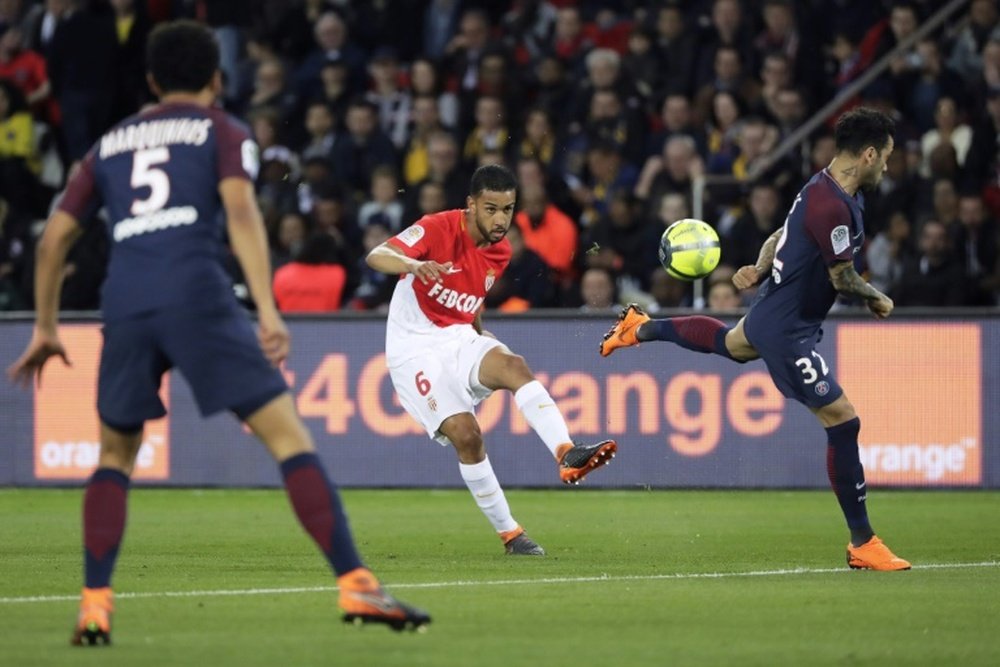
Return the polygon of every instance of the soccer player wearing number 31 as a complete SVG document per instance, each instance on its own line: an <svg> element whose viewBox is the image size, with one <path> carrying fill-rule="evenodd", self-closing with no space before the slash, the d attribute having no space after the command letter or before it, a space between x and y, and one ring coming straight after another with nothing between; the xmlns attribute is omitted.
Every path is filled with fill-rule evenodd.
<svg viewBox="0 0 1000 667"><path fill-rule="evenodd" d="M482 435L473 408L498 388L512 391L519 409L559 463L559 475L565 483L577 483L591 470L607 463L616 453L617 444L609 439L593 445L574 444L559 409L543 385L535 379L525 360L482 328L481 312L485 294L505 270L512 253L506 237L514 213L517 183L512 173L503 166L489 165L475 170L464 210L450 210L428 215L368 253L367 264L379 272L401 275L390 302L386 336L386 359L393 384L403 406L425 429L429 436L444 445L453 444L458 456L461 475L478 505L497 532L509 555L544 555L544 550L526 535L513 516L486 454Z"/></svg>
<svg viewBox="0 0 1000 667"><path fill-rule="evenodd" d="M288 355L289 335L273 300L265 231L255 199L253 181L257 171L257 148L244 127L213 105L221 87L218 47L210 30L198 23L181 21L160 25L149 37L147 59L149 84L161 103L113 127L99 140L73 174L39 244L36 277L37 320L29 347L8 371L13 380L26 384L41 376L44 365L54 355L69 363L57 333L59 291L66 253L85 224L96 224L94 212L103 203L112 241L108 275L102 289L103 341L99 371L97 407L102 427L98 468L87 483L83 506L85 581L73 643L79 645L110 643L113 602L111 578L124 533L129 482L141 443L144 422L166 414L158 394L163 373L174 367L184 375L203 415L228 410L251 428L279 464L292 508L337 575L344 621L385 623L395 629L418 628L431 621L427 614L400 602L385 592L358 556L337 490L322 467L277 365ZM258 332L236 301L221 262L224 231L244 270L258 314Z"/></svg>
<svg viewBox="0 0 1000 667"><path fill-rule="evenodd" d="M862 279L855 270L854 257L863 246L863 196L859 191L877 187L893 147L893 121L883 113L860 107L843 115L835 125L836 156L829 166L814 176L799 192L784 223L762 246L756 265L741 266L732 281L741 290L763 282L746 316L730 329L717 319L698 316L652 320L634 304L627 306L599 348L603 357L617 349L656 340L673 342L687 349L717 354L741 363L762 357L781 394L804 404L816 415L828 434L827 465L829 478L851 532L846 558L851 569L906 570L911 564L895 556L873 532L866 511L867 488L857 446L861 420L815 347L822 336L821 325L839 293L861 298L877 319L889 317L894 302Z"/></svg>

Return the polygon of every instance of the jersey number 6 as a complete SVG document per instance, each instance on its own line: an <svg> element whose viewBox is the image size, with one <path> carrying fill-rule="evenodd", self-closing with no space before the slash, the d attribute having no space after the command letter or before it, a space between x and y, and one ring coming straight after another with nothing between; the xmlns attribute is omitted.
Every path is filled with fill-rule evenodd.
<svg viewBox="0 0 1000 667"><path fill-rule="evenodd" d="M424 376L424 372L421 371L416 374L415 379L416 387L421 396L426 396L431 390L431 382Z"/></svg>

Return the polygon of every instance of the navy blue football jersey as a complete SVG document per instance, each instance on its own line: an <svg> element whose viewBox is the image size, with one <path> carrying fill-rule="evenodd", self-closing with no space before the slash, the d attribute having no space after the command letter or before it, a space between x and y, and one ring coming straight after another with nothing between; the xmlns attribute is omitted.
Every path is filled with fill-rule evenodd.
<svg viewBox="0 0 1000 667"><path fill-rule="evenodd" d="M861 192L852 198L825 169L813 177L800 191L790 209L777 245L771 275L762 284L747 316L747 333L753 331L757 337L765 331L796 339L810 336L816 333L835 301L837 293L830 280L828 269L833 263L853 260L864 244L863 197Z"/></svg>
<svg viewBox="0 0 1000 667"><path fill-rule="evenodd" d="M101 137L72 176L58 207L86 225L101 204L106 210L111 250L106 280L102 288L102 310L106 321L172 306L211 307L233 302L231 282L223 268L225 219L218 187L222 180L233 177L254 180L258 166L257 149L246 127L221 110L188 104L160 104L121 122Z"/></svg>

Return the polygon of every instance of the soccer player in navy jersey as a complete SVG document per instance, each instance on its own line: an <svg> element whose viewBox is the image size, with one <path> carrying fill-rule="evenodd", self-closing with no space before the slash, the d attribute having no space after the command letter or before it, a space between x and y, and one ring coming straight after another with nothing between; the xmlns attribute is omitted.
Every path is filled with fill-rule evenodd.
<svg viewBox="0 0 1000 667"><path fill-rule="evenodd" d="M426 613L401 603L385 592L358 556L337 490L324 470L277 365L289 352L289 334L274 303L265 233L252 184L258 168L257 148L244 126L213 105L221 89L218 47L209 29L194 22L180 21L159 26L148 42L148 81L161 103L112 127L94 146L73 173L39 243L36 276L37 319L29 346L8 372L13 381L26 385L41 378L44 365L53 355L70 364L57 332L59 294L66 254L86 224L95 224L95 209L104 205L112 244L107 277L102 289L103 338L97 396L101 443L98 467L87 483L83 504L85 580L73 644L110 643L111 577L124 532L129 481L142 440L144 422L166 414L158 395L163 374L174 367L186 377L203 415L230 410L260 438L280 466L288 496L300 522L322 550L337 577L344 621L385 623L396 629L417 628L431 621ZM224 233L241 263L258 315L258 330L238 305L221 263Z"/></svg>
<svg viewBox="0 0 1000 667"><path fill-rule="evenodd" d="M861 420L815 347L822 336L821 325L839 293L862 299L877 319L887 318L894 308L892 300L858 276L853 259L863 245L863 191L879 184L894 146L894 122L882 112L860 107L839 117L835 130L837 154L829 166L814 176L799 192L782 227L762 245L756 264L741 267L732 280L740 290L761 284L748 313L732 328L711 317L693 316L653 320L634 304L628 305L600 345L601 354L608 357L614 350L648 341L668 341L695 351L717 354L741 363L761 357L782 394L805 405L815 414L827 432L827 466L829 477L851 533L846 556L851 569L908 570L911 564L895 556L873 532L866 513L866 484L857 446Z"/></svg>

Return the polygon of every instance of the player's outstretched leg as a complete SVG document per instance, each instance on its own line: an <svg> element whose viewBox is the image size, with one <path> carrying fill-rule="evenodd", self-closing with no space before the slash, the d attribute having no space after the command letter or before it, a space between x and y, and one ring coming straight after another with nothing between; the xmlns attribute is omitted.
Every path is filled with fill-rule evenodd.
<svg viewBox="0 0 1000 667"><path fill-rule="evenodd" d="M618 321L604 337L600 346L601 356L608 356L618 348L634 346L647 341L667 341L697 352L716 354L732 360L741 361L746 359L736 359L728 349L726 343L726 337L731 329L721 321L707 316L687 316L652 320L637 304L630 304L622 310Z"/></svg>
<svg viewBox="0 0 1000 667"><path fill-rule="evenodd" d="M109 645L111 641L111 627L110 618L113 611L113 594L110 586L100 588L84 588L82 592L79 612L76 626L71 639L71 644L81 646Z"/></svg>
<svg viewBox="0 0 1000 667"><path fill-rule="evenodd" d="M607 464L614 458L617 451L617 442L609 439L590 445L576 443L572 445L564 445L558 450L559 470L560 479L567 484L579 484L588 473Z"/></svg>
<svg viewBox="0 0 1000 667"><path fill-rule="evenodd" d="M338 603L343 612L343 622L356 625L374 624L384 624L397 631L410 630L423 631L432 620L428 613L399 601L382 589L378 581L370 571L362 567L338 577L339 599Z"/></svg>

